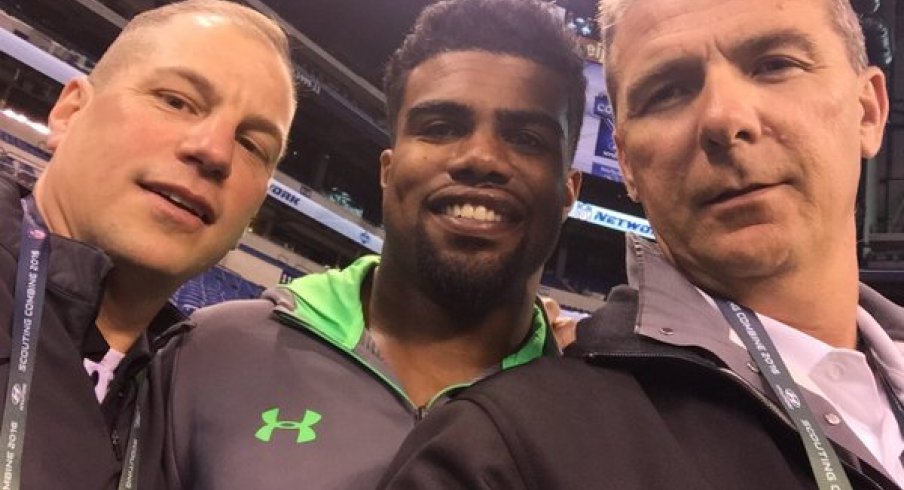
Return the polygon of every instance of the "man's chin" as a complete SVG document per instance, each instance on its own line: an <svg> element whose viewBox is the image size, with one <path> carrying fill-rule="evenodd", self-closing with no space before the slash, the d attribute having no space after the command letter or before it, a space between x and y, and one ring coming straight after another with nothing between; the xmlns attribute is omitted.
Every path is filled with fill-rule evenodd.
<svg viewBox="0 0 904 490"><path fill-rule="evenodd" d="M679 262L687 262L685 269L697 268L703 271L721 271L718 276L711 278L719 282L754 281L764 278L777 277L794 266L794 258L790 249L784 241L767 243L726 244L698 252L692 260Z"/></svg>
<svg viewBox="0 0 904 490"><path fill-rule="evenodd" d="M154 277L156 281L172 283L178 285L196 276L216 263L197 256L190 256L174 251L168 252L163 248L154 250L132 250L111 256L114 266L121 271L149 278Z"/></svg>
<svg viewBox="0 0 904 490"><path fill-rule="evenodd" d="M421 261L419 265L426 290L435 302L461 315L478 316L485 313L505 300L506 296L506 288L511 288L510 284L513 279L512 272L503 260L456 255L452 256L446 255Z"/></svg>

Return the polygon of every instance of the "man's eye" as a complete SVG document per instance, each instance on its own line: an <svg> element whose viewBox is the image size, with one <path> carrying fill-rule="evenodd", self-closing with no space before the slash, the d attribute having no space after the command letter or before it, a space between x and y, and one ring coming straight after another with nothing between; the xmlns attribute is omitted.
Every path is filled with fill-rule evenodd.
<svg viewBox="0 0 904 490"><path fill-rule="evenodd" d="M419 131L420 135L430 138L441 139L447 139L456 137L461 135L463 132L459 126L453 123L446 121L434 121L423 126Z"/></svg>
<svg viewBox="0 0 904 490"><path fill-rule="evenodd" d="M644 112L662 110L667 109L688 95L689 91L684 87L680 85L668 85L658 89L653 92L644 105Z"/></svg>
<svg viewBox="0 0 904 490"><path fill-rule="evenodd" d="M790 58L777 56L775 57L770 57L759 61L753 68L752 73L755 76L765 76L781 74L790 70L801 68L801 64Z"/></svg>
<svg viewBox="0 0 904 490"><path fill-rule="evenodd" d="M541 151L547 148L547 143L541 136L529 131L515 131L507 138L512 144L524 150L535 152Z"/></svg>
<svg viewBox="0 0 904 490"><path fill-rule="evenodd" d="M266 163L270 163L270 157L268 152L260 145L251 138L247 137L239 137L237 140L240 145L247 151L260 160L264 161Z"/></svg>
<svg viewBox="0 0 904 490"><path fill-rule="evenodd" d="M168 92L162 92L158 94L158 98L166 105L175 110L180 111L187 111L191 113L196 113L197 111L190 101L186 98L182 96Z"/></svg>

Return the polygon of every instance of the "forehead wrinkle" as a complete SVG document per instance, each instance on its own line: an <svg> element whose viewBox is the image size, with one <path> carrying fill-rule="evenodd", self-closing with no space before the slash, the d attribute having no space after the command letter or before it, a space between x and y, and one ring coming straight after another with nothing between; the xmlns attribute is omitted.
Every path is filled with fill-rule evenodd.
<svg viewBox="0 0 904 490"><path fill-rule="evenodd" d="M811 59L818 59L819 49L812 37L804 32L792 27L780 27L764 32L756 32L738 39L719 40L716 34L712 34L712 41L708 43L696 43L704 46L704 54L700 54L690 45L675 45L673 50L667 49L661 52L667 53L661 59L656 60L629 84L627 91L629 106L632 101L632 96L645 86L656 80L669 77L671 73L690 70L697 64L703 64L712 58L714 53L718 52L731 63L736 64L780 47L790 47L802 50ZM669 52L674 50L679 51L673 55Z"/></svg>
<svg viewBox="0 0 904 490"><path fill-rule="evenodd" d="M669 53L676 49L685 52L691 51L685 42L674 42L669 39L681 35L688 31L693 31L699 28L696 23L684 21L685 17L692 16L700 12L685 9L676 11L667 4L664 8L650 9L649 3L641 0L630 0L630 4L625 10L614 32L606 59L608 63L605 67L610 94L618 94L617 88L629 85L625 83L623 65L637 59L643 53L638 53L635 46L624 46L626 36L630 37L635 43L639 40L647 52L644 59L648 59L651 54L659 59L666 58L656 56L664 52ZM724 20L720 17L711 21L717 24ZM643 16L637 13L638 8L643 11ZM715 37L714 32L709 35Z"/></svg>
<svg viewBox="0 0 904 490"><path fill-rule="evenodd" d="M769 31L757 33L733 42L723 51L728 53L729 59L736 60L750 58L780 47L790 47L802 50L812 59L816 58L819 51L815 41L806 33L794 28L778 28Z"/></svg>
<svg viewBox="0 0 904 490"><path fill-rule="evenodd" d="M671 56L666 49L667 55L651 63L651 67L643 71L641 75L636 78L640 80L658 77L667 75L670 70L677 68L685 68L690 64L711 59L713 51L721 53L727 59L733 62L750 58L779 47L790 46L801 50L814 59L818 51L815 41L805 33L793 28L780 28L765 32L758 32L744 38L721 42L713 36L712 45L715 49L711 48L709 44L705 45L705 55L699 56L690 46L674 46L680 52Z"/></svg>

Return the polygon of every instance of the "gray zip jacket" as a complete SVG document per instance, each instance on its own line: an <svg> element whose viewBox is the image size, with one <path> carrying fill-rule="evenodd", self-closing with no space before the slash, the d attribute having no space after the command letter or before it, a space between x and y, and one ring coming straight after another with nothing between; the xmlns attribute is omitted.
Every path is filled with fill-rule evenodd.
<svg viewBox="0 0 904 490"><path fill-rule="evenodd" d="M169 380L168 419L165 470L170 488L199 490L262 489L350 490L374 488L404 437L428 410L442 403L466 384L447 388L425 407L414 406L376 350L364 322L359 292L379 262L378 256L365 256L343 270L305 276L285 286L268 290L260 300L230 302L197 311L192 318L195 328L169 346L162 357ZM541 308L536 308L531 332L520 348L485 375L558 352Z"/></svg>

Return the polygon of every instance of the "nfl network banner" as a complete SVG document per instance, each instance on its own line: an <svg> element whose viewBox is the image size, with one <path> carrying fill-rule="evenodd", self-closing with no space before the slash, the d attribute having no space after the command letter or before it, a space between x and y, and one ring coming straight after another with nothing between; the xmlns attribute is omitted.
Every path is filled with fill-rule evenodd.
<svg viewBox="0 0 904 490"><path fill-rule="evenodd" d="M583 202L577 201L570 212L568 216L597 225L624 232L630 232L651 239L655 239L652 228L647 220L609 209Z"/></svg>
<svg viewBox="0 0 904 490"><path fill-rule="evenodd" d="M381 251L383 242L382 238L368 231L344 217L321 205L297 191L271 178L268 189L268 194L275 199L321 223L348 238L377 253Z"/></svg>

